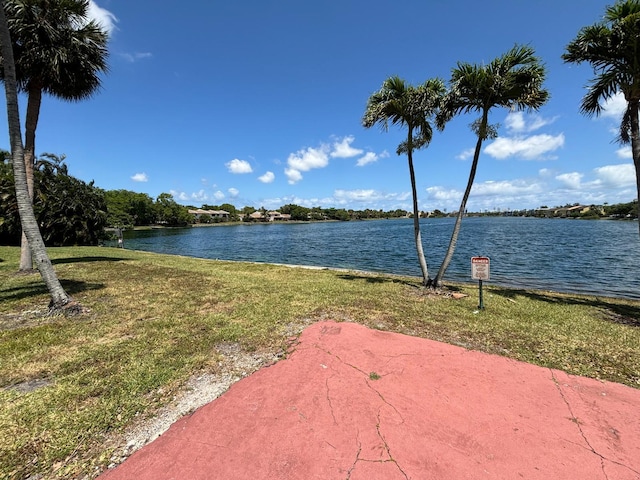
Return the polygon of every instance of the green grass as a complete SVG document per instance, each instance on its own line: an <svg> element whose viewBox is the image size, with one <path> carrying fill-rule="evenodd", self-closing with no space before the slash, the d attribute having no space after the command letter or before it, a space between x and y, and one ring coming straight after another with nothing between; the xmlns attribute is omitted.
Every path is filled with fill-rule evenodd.
<svg viewBox="0 0 640 480"><path fill-rule="evenodd" d="M17 276L19 249L0 246L0 478L25 478L39 473L44 478L74 478L105 467L115 446L108 440L140 417L150 415L174 396L194 372L217 372L220 346L233 341L248 351L284 351L289 338L311 322L327 319L358 322L369 326L433 339L591 377L615 381L640 389L640 302L485 286L485 310L479 311L476 285L458 285L451 287L469 296L458 300L424 293L416 279L323 270L295 269L281 266L211 261L106 248L61 248L48 250L64 287L91 312L77 317L45 317L48 295L38 275ZM44 387L25 392L14 388L30 381L47 382Z"/></svg>

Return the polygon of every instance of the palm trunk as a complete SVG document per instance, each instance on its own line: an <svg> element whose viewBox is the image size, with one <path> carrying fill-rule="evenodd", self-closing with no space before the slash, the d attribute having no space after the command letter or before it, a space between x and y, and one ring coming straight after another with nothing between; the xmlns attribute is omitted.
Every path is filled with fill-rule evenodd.
<svg viewBox="0 0 640 480"><path fill-rule="evenodd" d="M24 161L26 172L28 192L32 204L33 203L35 190L34 189L35 135L37 127L42 97L42 90L38 84L34 79L30 85L28 95L25 130ZM33 270L33 263L31 250L26 236L23 231L21 242L21 253L19 270L22 272L28 272Z"/></svg>
<svg viewBox="0 0 640 480"><path fill-rule="evenodd" d="M5 77L5 89L7 105L7 113L14 171L14 180L18 207L23 231L26 235L36 261L37 267L49 291L51 297L50 310L58 310L71 302L71 298L64 290L57 277L49 258L33 212L33 207L29 197L20 126L14 61L9 30L4 10L4 1L0 0L0 42L4 61Z"/></svg>
<svg viewBox="0 0 640 480"><path fill-rule="evenodd" d="M412 157L412 151L413 149L411 145L412 139L412 128L409 128L407 153L410 176L412 190L413 206L414 234L418 259L422 273L423 278L422 282L424 286L430 286L430 279L428 273L428 269L422 246L420 227L419 220L420 222L419 214L417 194L414 169Z"/></svg>
<svg viewBox="0 0 640 480"><path fill-rule="evenodd" d="M474 156L467 185L463 196L447 251L443 261L433 282L435 287L441 287L444 275L452 259L455 249L461 225L462 218L466 210L466 204L475 178L480 152L484 137L486 134L486 128L488 120L488 113L484 111L481 125L478 134L478 140L475 149Z"/></svg>
<svg viewBox="0 0 640 480"><path fill-rule="evenodd" d="M636 175L637 197L638 202L637 205L637 209L639 232L640 235L640 124L638 110L640 104L637 100L629 101L631 132L631 138L632 154Z"/></svg>

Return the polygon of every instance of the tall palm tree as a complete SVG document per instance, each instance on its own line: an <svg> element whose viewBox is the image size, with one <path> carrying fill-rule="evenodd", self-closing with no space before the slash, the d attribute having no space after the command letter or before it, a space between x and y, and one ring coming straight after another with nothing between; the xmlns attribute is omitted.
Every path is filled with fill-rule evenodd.
<svg viewBox="0 0 640 480"><path fill-rule="evenodd" d="M28 95L25 128L24 154L30 198L33 202L33 167L35 159L35 139L43 93L68 101L78 101L88 98L97 91L101 83L99 74L107 71L107 47L108 35L96 22L87 20L89 0L5 0L5 10L13 43L18 89ZM27 271L32 268L31 254L23 235L20 270Z"/></svg>
<svg viewBox="0 0 640 480"><path fill-rule="evenodd" d="M640 106L640 7L640 0L624 0L606 8L604 21L581 29L576 37L567 47L562 57L565 62L579 64L587 61L593 68L595 76L590 83L588 91L581 102L581 112L589 116L598 115L603 111L601 103L609 99L618 92L622 93L627 103L627 108L622 118L618 140L623 144L631 144L632 156L636 172L637 195L640 199L640 127L638 110ZM637 212L640 218L640 201Z"/></svg>
<svg viewBox="0 0 640 480"><path fill-rule="evenodd" d="M439 126L459 113L479 112L481 116L470 126L477 136L477 140L467 185L456 218L455 224L446 254L434 281L436 287L441 286L444 275L453 256L467 202L475 177L480 153L483 141L497 136L497 127L488 123L489 111L495 107L504 107L514 111L527 110L536 110L546 102L549 96L548 91L542 88L545 77L545 68L534 54L534 50L530 46L516 46L487 65L475 65L459 62L452 72L449 91L437 119Z"/></svg>
<svg viewBox="0 0 640 480"><path fill-rule="evenodd" d="M434 116L446 91L445 83L439 79L431 79L416 87L409 85L399 77L393 76L385 80L380 90L370 96L362 122L364 127L369 128L378 123L386 131L390 122L393 125L407 126L407 139L397 147L397 155L407 154L412 191L413 205L414 234L418 258L421 268L424 286L429 286L431 282L423 250L419 222L420 218L413 162L413 154L414 150L427 146L432 138L433 130L429 120Z"/></svg>
<svg viewBox="0 0 640 480"><path fill-rule="evenodd" d="M0 43L4 65L4 78L7 107L7 113L12 154L16 195L22 227L31 246L38 268L51 296L50 309L54 311L67 308L73 303L71 298L65 291L59 281L49 258L36 221L28 191L23 148L20 127L16 76L10 34L4 10L4 1L0 0Z"/></svg>

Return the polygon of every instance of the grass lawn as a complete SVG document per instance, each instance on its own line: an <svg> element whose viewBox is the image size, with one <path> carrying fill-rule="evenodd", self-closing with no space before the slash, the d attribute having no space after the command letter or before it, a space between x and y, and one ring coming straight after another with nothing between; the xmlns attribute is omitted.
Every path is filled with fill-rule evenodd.
<svg viewBox="0 0 640 480"><path fill-rule="evenodd" d="M85 315L67 318L45 316L49 297L39 275L18 276L19 248L0 247L0 479L91 477L108 463L117 446L113 440L135 421L150 416L174 397L194 374L217 373L222 351L230 346L249 352L285 352L288 339L313 321L322 320L353 321L375 328L425 337L594 378L605 379L640 388L640 302L485 286L485 310L478 312L477 285L454 285L451 289L469 295L460 299L424 293L417 279L359 273L204 260L107 248L77 247L48 250L66 290L91 311Z"/></svg>

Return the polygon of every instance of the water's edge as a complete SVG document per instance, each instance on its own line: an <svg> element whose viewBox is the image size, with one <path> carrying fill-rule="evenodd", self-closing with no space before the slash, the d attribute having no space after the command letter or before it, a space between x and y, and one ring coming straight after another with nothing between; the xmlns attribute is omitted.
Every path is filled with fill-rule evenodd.
<svg viewBox="0 0 640 480"><path fill-rule="evenodd" d="M471 282L470 256L487 256L491 258L491 283L503 286L640 299L640 284L637 274L640 270L640 242L637 222L488 217L464 218L455 254L444 281ZM374 220L357 222L231 225L220 228L163 229L127 232L125 238L126 248L202 258L333 268L421 277L413 239L413 222L409 219L396 220ZM421 230L430 276L434 277L446 250L453 225L453 219L421 219Z"/></svg>

